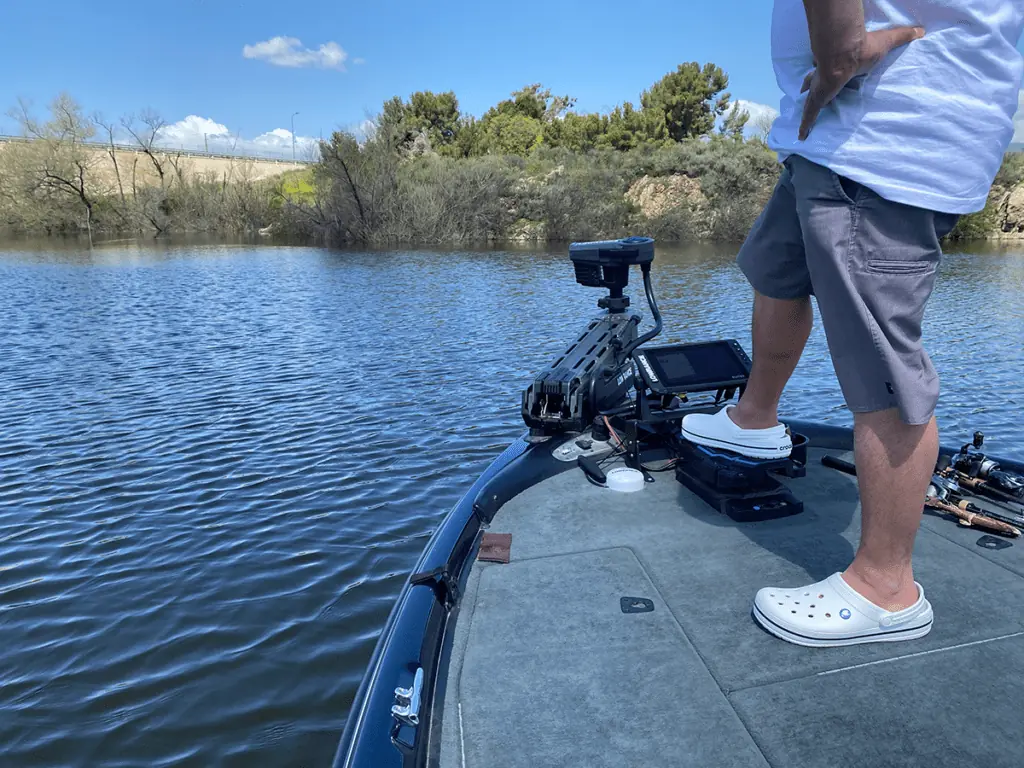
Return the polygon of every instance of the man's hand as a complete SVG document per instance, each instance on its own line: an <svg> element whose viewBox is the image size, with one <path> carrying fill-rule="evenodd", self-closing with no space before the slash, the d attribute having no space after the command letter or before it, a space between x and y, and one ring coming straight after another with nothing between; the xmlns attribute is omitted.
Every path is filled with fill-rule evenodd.
<svg viewBox="0 0 1024 768"><path fill-rule="evenodd" d="M808 92L798 138L805 141L823 108L830 103L854 77L870 72L891 50L924 36L925 32L922 27L901 27L871 32L866 32L862 2L855 0L804 0L816 69L805 80L801 92Z"/></svg>

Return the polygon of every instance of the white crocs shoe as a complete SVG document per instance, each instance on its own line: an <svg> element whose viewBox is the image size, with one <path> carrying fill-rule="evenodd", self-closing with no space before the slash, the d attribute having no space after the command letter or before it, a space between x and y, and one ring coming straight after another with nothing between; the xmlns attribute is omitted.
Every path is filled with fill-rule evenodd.
<svg viewBox="0 0 1024 768"><path fill-rule="evenodd" d="M811 647L835 647L877 642L893 642L921 638L929 633L933 624L933 612L921 586L917 584L920 596L915 605L898 612L889 612L866 599L847 584L839 572L825 580L800 589L765 588L758 592L753 607L753 615L760 625L773 635L794 644Z"/></svg>
<svg viewBox="0 0 1024 768"><path fill-rule="evenodd" d="M792 452L792 439L785 425L780 424L768 429L743 429L733 422L727 413L733 406L727 406L715 414L692 414L685 417L682 422L682 434L683 438L697 445L719 448L757 459L769 459L788 458Z"/></svg>

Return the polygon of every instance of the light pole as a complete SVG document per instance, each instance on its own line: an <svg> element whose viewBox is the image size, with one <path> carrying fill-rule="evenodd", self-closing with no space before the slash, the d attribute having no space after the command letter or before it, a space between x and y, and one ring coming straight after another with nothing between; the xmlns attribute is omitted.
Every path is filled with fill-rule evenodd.
<svg viewBox="0 0 1024 768"><path fill-rule="evenodd" d="M295 144L294 121L294 116L301 114L297 111L292 114L291 119L291 131L292 151L292 155L293 163L295 160Z"/></svg>

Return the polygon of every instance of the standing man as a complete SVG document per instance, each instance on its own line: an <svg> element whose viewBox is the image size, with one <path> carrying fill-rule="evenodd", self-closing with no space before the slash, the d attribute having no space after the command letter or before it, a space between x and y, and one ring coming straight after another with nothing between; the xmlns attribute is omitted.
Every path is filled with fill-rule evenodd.
<svg viewBox="0 0 1024 768"><path fill-rule="evenodd" d="M738 263L754 289L753 371L741 402L712 416L693 415L684 419L684 436L697 443L727 448L756 458L789 455L790 438L776 416L780 397L797 364L812 327L811 295L816 295L836 373L854 421L862 516L861 544L850 568L812 586L760 590L755 599L753 615L766 630L787 641L808 646L831 646L921 638L932 629L932 609L912 572L912 553L926 493L938 456L938 436L934 414L939 394L939 379L921 342L922 320L941 258L940 240L953 228L959 215L981 210L1011 138L1022 78L1022 57L1016 48L1024 27L1024 0L775 0L772 36L774 69L784 97L768 141L785 166L778 186L739 254ZM813 610L792 609L809 594Z"/></svg>

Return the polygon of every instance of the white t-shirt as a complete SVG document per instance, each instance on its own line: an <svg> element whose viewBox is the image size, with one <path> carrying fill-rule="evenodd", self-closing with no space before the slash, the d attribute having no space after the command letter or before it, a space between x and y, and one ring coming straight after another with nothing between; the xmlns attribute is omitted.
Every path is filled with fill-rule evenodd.
<svg viewBox="0 0 1024 768"><path fill-rule="evenodd" d="M896 26L923 26L926 36L891 52L873 71L852 81L822 113L805 143L797 139L805 95L799 92L805 77L814 68L803 0L775 0L772 29L773 64L783 96L780 115L770 132L769 145L782 159L796 153L870 188L888 200L947 213L967 213L981 210L1014 132L1013 119L1018 108L1024 60L1016 48L1024 29L1024 0L863 0L868 31Z"/></svg>

